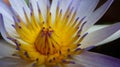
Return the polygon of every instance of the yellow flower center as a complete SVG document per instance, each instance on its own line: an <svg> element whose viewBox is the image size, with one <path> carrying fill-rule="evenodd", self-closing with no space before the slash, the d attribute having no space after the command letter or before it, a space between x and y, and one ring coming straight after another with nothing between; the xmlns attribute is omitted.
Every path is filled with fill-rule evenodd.
<svg viewBox="0 0 120 67"><path fill-rule="evenodd" d="M62 65L70 63L74 63L75 62L71 61L72 57L73 56L81 53L82 50L79 48L80 44L80 43L84 38L86 35L86 34L82 36L80 35L82 28L84 24L84 22L82 25L81 23L84 18L83 19L79 19L79 17L76 18L76 11L73 11L73 8L68 8L64 16L62 13L62 9L60 10L58 6L56 12L56 17L54 23L52 20L52 16L49 8L48 7L47 14L47 18L45 22L40 11L39 12L39 20L35 17L33 12L31 12L31 15L29 19L27 15L25 12L26 22L23 22L21 18L18 16L17 18L13 18L15 19L15 25L13 25L16 31L19 36L15 36L15 39L8 37L11 40L15 43L18 51L16 53L23 59L29 62L34 62L34 66L44 65L48 67L50 66L59 65L63 66ZM81 28L80 26L81 25Z"/></svg>

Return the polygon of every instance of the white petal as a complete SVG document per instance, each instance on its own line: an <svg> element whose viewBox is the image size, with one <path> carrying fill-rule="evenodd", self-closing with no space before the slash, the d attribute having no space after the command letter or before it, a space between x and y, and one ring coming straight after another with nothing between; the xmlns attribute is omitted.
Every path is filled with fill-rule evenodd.
<svg viewBox="0 0 120 67"><path fill-rule="evenodd" d="M0 63L1 67L33 67L32 64L33 66L33 62L28 62L20 58L16 57L2 57L4 58L0 58Z"/></svg>
<svg viewBox="0 0 120 67"><path fill-rule="evenodd" d="M75 6L79 6L76 8L78 8L77 17L78 15L81 19L82 18L86 16L89 16L93 11L97 5L99 1L100 0L78 0L81 2L76 2L79 4Z"/></svg>
<svg viewBox="0 0 120 67"><path fill-rule="evenodd" d="M30 3L32 6L33 11L36 18L39 19L39 18L38 14L39 16L38 11L37 0L30 0Z"/></svg>
<svg viewBox="0 0 120 67"><path fill-rule="evenodd" d="M77 0L53 0L52 3L50 11L51 11L52 17L52 22L54 22L56 17L56 12L57 8L59 8L58 15L61 11L62 13L62 18L68 9L69 7L69 9L73 7L73 2L76 3L77 3ZM78 7L74 5L74 8ZM64 18L63 17L63 19L64 19Z"/></svg>
<svg viewBox="0 0 120 67"><path fill-rule="evenodd" d="M95 8L99 1L100 0L94 0L96 1L92 0L94 1L86 0L53 0L51 8L51 12L53 15L53 19L52 17L53 21L54 21L56 13L56 7L58 7L59 5L60 9L61 11L62 9L62 13L63 17L64 15L68 8L69 9L75 8L72 10L76 10L77 8L77 15L76 13L77 16L76 17L82 18L91 14ZM59 4L58 5L58 3L59 3ZM60 11L59 10L59 12L60 12Z"/></svg>
<svg viewBox="0 0 120 67"><path fill-rule="evenodd" d="M89 28L87 32L90 33L98 30L104 28L108 26L111 26L109 25L96 25L92 26L90 29Z"/></svg>
<svg viewBox="0 0 120 67"><path fill-rule="evenodd" d="M104 44L110 42L119 38L120 38L120 30L118 31L103 41L97 44L96 45L96 46Z"/></svg>
<svg viewBox="0 0 120 67"><path fill-rule="evenodd" d="M25 67L25 65L17 65L24 62L22 59L13 57L2 57L4 58L0 58L0 63L1 67Z"/></svg>
<svg viewBox="0 0 120 67"><path fill-rule="evenodd" d="M0 7L1 7L7 12L11 15L13 15L12 10L11 12L10 6L6 5L3 1L4 0L1 0L0 3Z"/></svg>
<svg viewBox="0 0 120 67"><path fill-rule="evenodd" d="M72 0L59 0L60 6L60 11L62 8L62 14L64 15L66 11L70 4L71 4ZM73 2L74 2L74 1L73 0Z"/></svg>
<svg viewBox="0 0 120 67"><path fill-rule="evenodd" d="M3 40L0 40L0 56L3 56L1 57L6 56L12 56L12 55L15 51L15 46L12 45L8 43Z"/></svg>
<svg viewBox="0 0 120 67"><path fill-rule="evenodd" d="M25 18L24 9L25 11L26 12L28 17L30 17L30 10L24 0L9 0L10 3L13 9L20 17L20 19L21 17L24 22L26 21Z"/></svg>
<svg viewBox="0 0 120 67"><path fill-rule="evenodd" d="M76 59L75 63L76 61L76 64L81 64L85 67L119 67L120 65L120 59L119 59L112 57L101 54L90 52L86 51L82 51L84 52L79 55L74 57Z"/></svg>
<svg viewBox="0 0 120 67"><path fill-rule="evenodd" d="M90 13L92 14L87 17L86 18L87 22L84 26L82 31L83 33L87 30L99 20L104 14L110 6L112 4L113 0L107 0L107 2L105 2L102 6L97 9L92 13Z"/></svg>
<svg viewBox="0 0 120 67"><path fill-rule="evenodd" d="M104 44L110 42L119 38L120 38L120 30L118 31L106 39L101 42L97 44L96 45L96 46ZM94 25L94 26L90 28L87 32L92 33L90 32L96 31L100 29L104 28L108 26L111 26L109 25ZM90 49L91 49L91 48L90 47Z"/></svg>
<svg viewBox="0 0 120 67"><path fill-rule="evenodd" d="M56 21L55 20L56 12L59 0L53 0L52 3L50 10L52 17L52 22Z"/></svg>
<svg viewBox="0 0 120 67"><path fill-rule="evenodd" d="M0 58L0 63L1 67L15 67L13 66L17 64L19 60L15 58L7 57L5 58Z"/></svg>
<svg viewBox="0 0 120 67"><path fill-rule="evenodd" d="M0 12L2 16L0 19L1 19L1 22L0 23L4 23L7 33L8 32L12 34L14 34L12 33L16 30L11 26L15 24L14 23L12 16L13 15L10 15L7 11L6 13L6 9L5 11L1 6L0 8ZM3 21L2 22L2 20L3 20Z"/></svg>
<svg viewBox="0 0 120 67"><path fill-rule="evenodd" d="M11 43L11 44L15 44L7 38L8 37L8 35L12 37L14 34L15 31L14 29L12 26L13 23L9 21L10 20L10 18L6 18L9 17L9 14L6 13L6 12L3 12L5 14L2 16L2 14L0 14L0 32L1 32L2 36L6 41L8 41L9 43ZM6 14L5 13L6 13ZM8 15L8 16L7 15ZM4 17L4 18L3 18Z"/></svg>
<svg viewBox="0 0 120 67"><path fill-rule="evenodd" d="M44 21L46 21L47 15L47 8L49 7L50 8L49 0L38 0L38 2L39 8L43 17Z"/></svg>
<svg viewBox="0 0 120 67"><path fill-rule="evenodd" d="M91 46L97 46L95 45L101 42L112 35L119 30L120 30L120 22L115 24L114 24L110 26L104 28L93 32L88 34L81 43L81 45L82 43L81 48L85 48Z"/></svg>

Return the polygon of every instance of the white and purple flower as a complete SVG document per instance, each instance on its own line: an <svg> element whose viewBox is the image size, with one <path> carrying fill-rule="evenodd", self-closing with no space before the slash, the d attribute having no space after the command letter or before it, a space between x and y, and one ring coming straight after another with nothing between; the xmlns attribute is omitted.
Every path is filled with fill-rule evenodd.
<svg viewBox="0 0 120 67"><path fill-rule="evenodd" d="M9 5L4 2L2 1L4 0L0 0L0 31L2 35L2 37L9 43L7 43L3 40L0 41L0 66L3 67L119 67L120 65L120 60L112 57L100 54L87 51L89 48L94 47L99 45L116 39L119 38L120 31L120 24L119 22L115 24L106 26L100 26L102 25L94 26L94 25L104 14L110 6L112 4L113 0L108 0L102 5L98 8L96 8L96 7L99 2L99 0L52 0L51 4L49 0L29 0L28 6L24 0L9 0Z"/></svg>

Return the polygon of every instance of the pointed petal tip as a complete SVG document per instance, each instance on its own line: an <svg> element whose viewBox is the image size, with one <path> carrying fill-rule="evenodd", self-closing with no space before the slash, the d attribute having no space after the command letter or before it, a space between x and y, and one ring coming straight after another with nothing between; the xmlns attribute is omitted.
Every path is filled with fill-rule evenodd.
<svg viewBox="0 0 120 67"><path fill-rule="evenodd" d="M99 44L100 46L99 42L100 43L113 35L118 32L119 32L120 28L120 22L114 24L103 28L92 32L87 35L81 43L82 44L84 44L80 46L83 48L86 48L90 46L97 46ZM117 37L118 36L119 38L118 34L117 36L114 37ZM117 39L115 38L111 40ZM110 39L109 41L111 41ZM108 42L107 40L106 42Z"/></svg>

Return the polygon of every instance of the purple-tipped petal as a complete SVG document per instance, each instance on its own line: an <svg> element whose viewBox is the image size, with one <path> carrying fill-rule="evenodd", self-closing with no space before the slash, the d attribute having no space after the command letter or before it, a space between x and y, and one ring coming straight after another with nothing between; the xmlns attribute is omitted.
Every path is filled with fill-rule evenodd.
<svg viewBox="0 0 120 67"><path fill-rule="evenodd" d="M119 30L120 30L120 22L115 24L114 24L110 26L104 28L93 32L88 34L81 43L82 44L81 47L84 48L91 46L97 46L95 45L101 42L109 37Z"/></svg>
<svg viewBox="0 0 120 67"><path fill-rule="evenodd" d="M112 4L113 0L107 0L102 6L97 9L92 13L88 16L86 20L87 20L87 22L83 28L82 33L83 33L96 23L99 19L103 16L110 6Z"/></svg>
<svg viewBox="0 0 120 67"><path fill-rule="evenodd" d="M9 23L7 27L7 25L4 21L8 19L4 19L7 17L3 18L2 14L0 14L0 31L3 38L8 42L12 44L14 44L14 43L6 37L11 36L13 36L15 31L12 27L11 29L12 26L9 26ZM12 33L11 34L11 32L12 32ZM10 35L9 36L9 34L10 34Z"/></svg>
<svg viewBox="0 0 120 67"><path fill-rule="evenodd" d="M37 18L38 21L39 19L38 9L37 0L29 0L30 4L28 4L32 7L29 8L32 9L36 18Z"/></svg>
<svg viewBox="0 0 120 67"><path fill-rule="evenodd" d="M26 12L28 17L30 18L30 10L24 0L9 0L9 1L11 5L11 6L16 13L20 16L20 19L21 17L24 22L26 21L24 12L25 9L25 13ZM24 10L23 9L24 7Z"/></svg>
<svg viewBox="0 0 120 67"><path fill-rule="evenodd" d="M68 5L72 5L71 2L73 1L74 3L74 0L63 0L59 0L60 7L60 11L61 9L62 11L63 16L67 10L67 8L70 6ZM75 0L75 1L76 1L77 0Z"/></svg>
<svg viewBox="0 0 120 67"><path fill-rule="evenodd" d="M55 20L57 7L59 6L59 1L61 0L53 0L51 6L50 11L52 16L52 20L54 23Z"/></svg>
<svg viewBox="0 0 120 67"><path fill-rule="evenodd" d="M45 22L47 18L47 8L50 8L50 4L49 0L38 0L38 5L40 10L44 20Z"/></svg>
<svg viewBox="0 0 120 67"><path fill-rule="evenodd" d="M100 0L78 0L81 2L76 2L79 4L75 6L79 6L76 8L78 8L77 17L78 15L81 19L82 18L86 16L88 16L93 12L97 5L99 1Z"/></svg>
<svg viewBox="0 0 120 67"><path fill-rule="evenodd" d="M82 51L84 52L79 55L74 57L75 60L76 58L76 64L81 64L85 67L119 67L120 65L120 59L119 59L112 57L101 54L90 52L86 51Z"/></svg>
<svg viewBox="0 0 120 67"><path fill-rule="evenodd" d="M100 0L91 0L93 1L89 0L53 0L51 7L52 18L54 22L54 20L56 15L56 11L57 7L61 8L59 9L59 13L62 9L62 16L64 16L64 15L68 9L71 9L74 11L76 10L77 14L76 13L76 18L79 17L80 19L86 16L88 16L92 13L99 1ZM73 8L74 9L72 9L72 8Z"/></svg>
<svg viewBox="0 0 120 67"><path fill-rule="evenodd" d="M9 44L3 40L0 40L0 56L4 57L7 56L12 56L12 55L15 51L15 46Z"/></svg>

